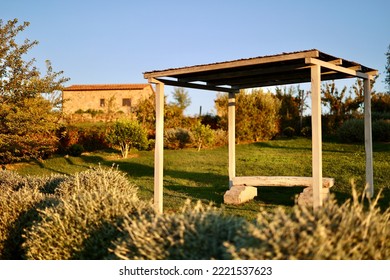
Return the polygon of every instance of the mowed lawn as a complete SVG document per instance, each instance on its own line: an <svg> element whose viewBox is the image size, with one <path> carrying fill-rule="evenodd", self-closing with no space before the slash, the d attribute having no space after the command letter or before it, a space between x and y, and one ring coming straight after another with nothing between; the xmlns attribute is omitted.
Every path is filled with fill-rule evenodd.
<svg viewBox="0 0 390 280"><path fill-rule="evenodd" d="M165 150L164 165L164 211L168 212L175 211L188 199L194 200L201 200L207 203L212 202L218 207L223 207L227 214L232 214L246 217L250 219L254 218L260 207L273 208L277 206L290 207L295 204L295 197L302 191L301 187L288 188L284 187L259 187L256 199L239 206L223 205L223 196L228 188L228 151L226 147L207 149L198 152L194 149L174 150ZM40 175L54 173L72 174L99 165L110 167L115 166L128 175L130 181L139 187L139 196L143 199L149 200L153 198L154 151L132 151L129 159L121 159L119 152L107 152L86 153L79 157L70 157L56 156L42 162L20 163L10 167L24 175ZM288 140L277 140L248 144L239 144L236 149L237 157L237 176L311 176L311 140L302 138ZM323 142L323 176L335 178L335 185L331 190L340 203L351 196L351 179L355 182L358 191L364 190L365 170L365 160L364 145ZM383 209L390 206L390 143L374 143L374 175L375 193L382 189L380 205Z"/></svg>

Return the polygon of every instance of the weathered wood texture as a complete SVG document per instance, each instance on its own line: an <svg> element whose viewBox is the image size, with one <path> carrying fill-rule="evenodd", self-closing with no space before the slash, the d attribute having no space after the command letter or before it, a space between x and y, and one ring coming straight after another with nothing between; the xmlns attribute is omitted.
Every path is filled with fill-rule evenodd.
<svg viewBox="0 0 390 280"><path fill-rule="evenodd" d="M154 174L154 202L155 210L159 213L163 213L163 159L164 161L163 152L164 148L163 144L164 136L164 84L158 82L156 85L156 130L155 151Z"/></svg>
<svg viewBox="0 0 390 280"><path fill-rule="evenodd" d="M322 145L321 104L321 67L318 65L313 65L311 69L311 84L312 114L311 118L312 130L312 178L313 184L313 208L317 208L322 206L322 195L321 191L322 179Z"/></svg>
<svg viewBox="0 0 390 280"><path fill-rule="evenodd" d="M365 140L365 144L366 166L366 188L367 186L366 192L368 197L373 197L374 193L373 170L373 163L372 140L372 133L371 110L371 90L370 79L366 79L364 82L364 120Z"/></svg>
<svg viewBox="0 0 390 280"><path fill-rule="evenodd" d="M233 178L233 185L257 186L258 187L264 186L275 187L297 187L295 186L312 187L313 182L312 177L306 177L284 176L242 176ZM334 178L322 178L322 188L331 188L334 184Z"/></svg>
<svg viewBox="0 0 390 280"><path fill-rule="evenodd" d="M235 95L234 91L229 93L228 106L228 141L229 145L228 148L229 171L228 169L229 175L229 188L231 188L233 184L232 183L232 178L234 178L236 173L236 153L235 144L235 110Z"/></svg>

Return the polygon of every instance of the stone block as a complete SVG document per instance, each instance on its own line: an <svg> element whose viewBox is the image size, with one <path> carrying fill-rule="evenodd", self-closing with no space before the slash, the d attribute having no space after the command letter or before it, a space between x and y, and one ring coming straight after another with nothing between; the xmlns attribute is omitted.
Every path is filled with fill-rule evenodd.
<svg viewBox="0 0 390 280"><path fill-rule="evenodd" d="M297 199L297 204L301 206L304 206L309 207L313 205L313 189L312 187L308 187L304 189L303 188L303 192L299 194L298 198ZM329 188L322 188L322 200L325 201L328 199L329 195Z"/></svg>
<svg viewBox="0 0 390 280"><path fill-rule="evenodd" d="M257 196L257 188L250 186L244 186L238 185L240 186L233 186L225 193L224 198L224 203L227 204L241 204L251 200L256 196Z"/></svg>

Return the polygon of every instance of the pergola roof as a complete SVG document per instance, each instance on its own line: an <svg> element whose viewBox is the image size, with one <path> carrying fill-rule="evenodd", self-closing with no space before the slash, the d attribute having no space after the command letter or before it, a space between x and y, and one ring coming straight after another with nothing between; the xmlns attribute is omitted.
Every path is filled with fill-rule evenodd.
<svg viewBox="0 0 390 280"><path fill-rule="evenodd" d="M161 70L152 71L143 73L146 79L155 79L167 85L193 88L217 91L228 92L235 91L240 89L310 82L311 78L310 69L311 65L317 64L321 66L321 81L358 77L367 79L368 77L377 75L378 71L355 62L350 61L327 54L315 49L302 51L265 56L222 62Z"/></svg>

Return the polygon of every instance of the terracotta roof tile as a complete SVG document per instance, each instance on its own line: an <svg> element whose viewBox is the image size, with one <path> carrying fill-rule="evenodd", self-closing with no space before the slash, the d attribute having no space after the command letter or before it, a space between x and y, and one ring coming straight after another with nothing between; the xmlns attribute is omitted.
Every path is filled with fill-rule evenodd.
<svg viewBox="0 0 390 280"><path fill-rule="evenodd" d="M64 88L64 91L82 91L103 90L140 90L145 88L151 85L147 84L92 84L84 85L86 84L82 85L72 85Z"/></svg>

